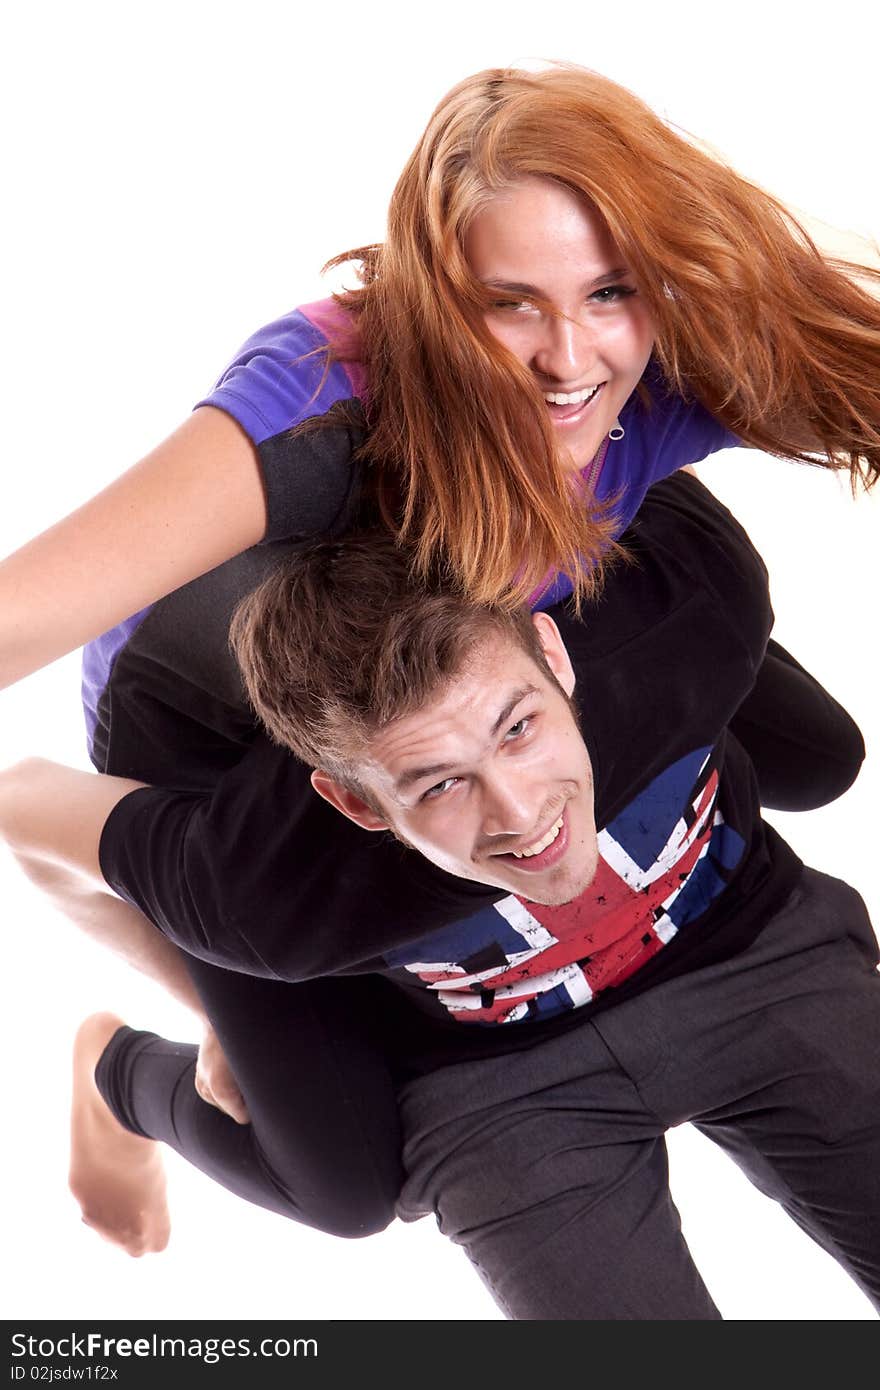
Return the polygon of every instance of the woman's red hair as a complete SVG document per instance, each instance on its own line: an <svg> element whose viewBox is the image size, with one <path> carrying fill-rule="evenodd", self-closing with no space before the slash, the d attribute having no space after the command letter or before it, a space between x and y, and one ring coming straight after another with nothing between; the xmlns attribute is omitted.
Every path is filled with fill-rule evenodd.
<svg viewBox="0 0 880 1390"><path fill-rule="evenodd" d="M569 573L581 598L599 582L611 527L570 483L534 375L494 340L482 321L488 295L469 270L463 246L470 221L489 197L523 176L549 177L582 194L603 219L633 273L656 324L656 355L672 387L687 398L695 398L746 443L775 455L846 470L870 487L880 471L880 304L847 276L855 267L823 258L806 232L777 200L674 131L629 91L597 74L567 65L536 73L498 68L467 78L442 99L390 199L387 241L335 258L331 265L360 261L362 286L340 297L356 317L360 355L369 372L366 449L386 509L424 572L440 554L464 591L480 602L520 602L551 568Z"/></svg>

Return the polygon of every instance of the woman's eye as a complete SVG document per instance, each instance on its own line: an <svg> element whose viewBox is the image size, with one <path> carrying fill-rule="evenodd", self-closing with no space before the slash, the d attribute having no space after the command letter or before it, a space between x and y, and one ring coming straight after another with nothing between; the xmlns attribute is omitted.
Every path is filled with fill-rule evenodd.
<svg viewBox="0 0 880 1390"><path fill-rule="evenodd" d="M637 289L623 285L610 285L596 291L591 297L593 301L602 304L613 303L637 293Z"/></svg>
<svg viewBox="0 0 880 1390"><path fill-rule="evenodd" d="M525 310L531 307L529 301L510 299L508 300L498 300L493 302L490 307L494 311L516 311Z"/></svg>

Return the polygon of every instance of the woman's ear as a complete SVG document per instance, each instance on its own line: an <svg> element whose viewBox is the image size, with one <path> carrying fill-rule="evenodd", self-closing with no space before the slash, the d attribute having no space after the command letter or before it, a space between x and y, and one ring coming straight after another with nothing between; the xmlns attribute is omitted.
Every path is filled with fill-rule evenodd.
<svg viewBox="0 0 880 1390"><path fill-rule="evenodd" d="M358 794L338 781L330 774L320 769L315 769L311 775L311 783L316 792L345 816L367 830L378 831L390 828L388 821Z"/></svg>
<svg viewBox="0 0 880 1390"><path fill-rule="evenodd" d="M532 621L536 629L546 661L566 695L571 696L575 686L575 674L564 642L557 626L553 620L547 613L540 611L532 614Z"/></svg>

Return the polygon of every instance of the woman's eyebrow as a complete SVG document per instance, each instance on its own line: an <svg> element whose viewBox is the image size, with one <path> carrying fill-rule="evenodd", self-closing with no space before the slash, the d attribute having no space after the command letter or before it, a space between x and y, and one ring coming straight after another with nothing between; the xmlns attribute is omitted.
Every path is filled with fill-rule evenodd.
<svg viewBox="0 0 880 1390"><path fill-rule="evenodd" d="M486 288L534 297L543 297L543 292L536 286L519 282L491 278L481 282ZM631 271L625 267L618 267L604 273L591 281L585 282L584 288L590 290L615 281L630 275Z"/></svg>

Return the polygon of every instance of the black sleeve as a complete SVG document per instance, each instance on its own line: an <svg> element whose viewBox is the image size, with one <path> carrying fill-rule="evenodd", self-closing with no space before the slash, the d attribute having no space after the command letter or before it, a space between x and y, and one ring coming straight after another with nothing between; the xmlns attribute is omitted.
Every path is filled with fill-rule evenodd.
<svg viewBox="0 0 880 1390"><path fill-rule="evenodd" d="M366 439L362 411L358 401L337 402L325 416L294 431L286 430L262 442L258 449L267 497L267 528L263 542L280 540L307 541L319 536L339 536L354 523L361 501L364 468L354 457Z"/></svg>
<svg viewBox="0 0 880 1390"><path fill-rule="evenodd" d="M313 791L304 765L262 736L211 793L145 788L130 794L117 805L104 826L100 847L100 865L108 885L143 912L172 941L192 954L230 969L294 980L380 965L383 950L399 943L403 926L412 921L418 933L455 921L505 894L446 874L384 832L368 833L340 815Z"/></svg>
<svg viewBox="0 0 880 1390"><path fill-rule="evenodd" d="M783 648L771 639L754 687L730 722L730 730L745 749L756 772L762 806L791 812L809 810L829 804L851 787L863 763L866 751L863 736L849 713Z"/></svg>

